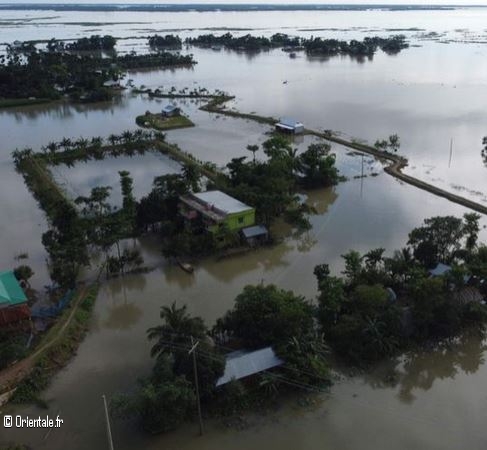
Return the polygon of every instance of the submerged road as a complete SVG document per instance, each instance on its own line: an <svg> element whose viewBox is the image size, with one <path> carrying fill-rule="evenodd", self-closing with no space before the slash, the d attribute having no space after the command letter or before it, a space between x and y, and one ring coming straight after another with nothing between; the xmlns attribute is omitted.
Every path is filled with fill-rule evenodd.
<svg viewBox="0 0 487 450"><path fill-rule="evenodd" d="M380 151L374 147L365 144L349 141L332 134L320 132L309 129L305 129L305 134L315 136L372 156L381 161L387 161L391 164L384 167L384 171L388 174L408 184L455 203L482 214L487 215L487 206L461 196L457 195L431 184L425 182L412 176L404 174L402 171L408 164L408 160L404 157L387 152ZM261 123L273 124L277 122L277 119L251 114L243 113L233 110L228 110L221 105L235 97L226 96L221 98L220 100L216 99L199 109L214 113L251 120Z"/></svg>

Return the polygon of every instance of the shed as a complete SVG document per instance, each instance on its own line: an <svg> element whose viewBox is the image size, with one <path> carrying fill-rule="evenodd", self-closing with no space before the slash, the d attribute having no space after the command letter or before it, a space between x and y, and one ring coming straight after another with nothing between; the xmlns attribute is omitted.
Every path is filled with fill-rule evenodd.
<svg viewBox="0 0 487 450"><path fill-rule="evenodd" d="M268 347L254 351L238 351L232 352L226 355L225 370L223 376L218 379L216 385L217 387L228 383L233 380L241 379L284 364L284 361L277 356L271 347Z"/></svg>
<svg viewBox="0 0 487 450"><path fill-rule="evenodd" d="M181 111L180 110L176 105L170 104L162 108L161 114L166 117L170 117L179 115Z"/></svg>
<svg viewBox="0 0 487 450"><path fill-rule="evenodd" d="M268 238L268 231L266 227L262 225L254 225L256 226L247 227L242 229L242 234L247 243L252 246L262 241L266 241Z"/></svg>
<svg viewBox="0 0 487 450"><path fill-rule="evenodd" d="M300 134L304 132L304 126L302 123L290 118L281 118L279 122L275 125L277 130L280 131L293 134Z"/></svg>

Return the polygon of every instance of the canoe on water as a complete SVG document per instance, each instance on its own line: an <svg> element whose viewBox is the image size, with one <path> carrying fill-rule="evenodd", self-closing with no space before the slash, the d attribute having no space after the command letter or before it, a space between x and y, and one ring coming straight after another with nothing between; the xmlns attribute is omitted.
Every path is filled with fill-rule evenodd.
<svg viewBox="0 0 487 450"><path fill-rule="evenodd" d="M188 273L192 273L194 272L194 268L191 264L182 262L183 261L177 260L178 264L181 268L182 269Z"/></svg>

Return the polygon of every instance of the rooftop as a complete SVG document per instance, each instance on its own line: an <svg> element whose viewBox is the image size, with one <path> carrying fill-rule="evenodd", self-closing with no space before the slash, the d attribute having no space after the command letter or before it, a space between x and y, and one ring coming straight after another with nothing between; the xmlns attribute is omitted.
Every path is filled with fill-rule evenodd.
<svg viewBox="0 0 487 450"><path fill-rule="evenodd" d="M18 281L12 271L5 271L0 273L0 307L9 306L15 306L20 305L27 302L27 298Z"/></svg>
<svg viewBox="0 0 487 450"><path fill-rule="evenodd" d="M302 123L290 118L281 118L278 124L276 124L287 128L294 128L303 126L303 124Z"/></svg>
<svg viewBox="0 0 487 450"><path fill-rule="evenodd" d="M170 104L165 106L162 109L163 112L171 112L179 108L176 105Z"/></svg>
<svg viewBox="0 0 487 450"><path fill-rule="evenodd" d="M197 193L191 195L207 205L212 206L216 208L225 214L234 214L253 209L253 208L234 198L228 195L221 191L216 190L212 191Z"/></svg>
<svg viewBox="0 0 487 450"><path fill-rule="evenodd" d="M238 351L232 352L226 355L226 361L224 375L217 381L216 386L220 386L226 384L231 381L240 379L284 364L284 361L278 358L271 347L267 347L262 349L254 351Z"/></svg>
<svg viewBox="0 0 487 450"><path fill-rule="evenodd" d="M242 229L243 236L247 239L259 236L263 236L268 234L268 231L266 227L262 225L256 225Z"/></svg>

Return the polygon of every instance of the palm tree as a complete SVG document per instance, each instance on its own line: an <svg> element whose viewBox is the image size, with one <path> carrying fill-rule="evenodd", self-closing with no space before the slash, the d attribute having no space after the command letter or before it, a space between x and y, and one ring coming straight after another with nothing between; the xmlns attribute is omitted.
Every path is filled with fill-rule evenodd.
<svg viewBox="0 0 487 450"><path fill-rule="evenodd" d="M255 159L255 153L259 150L259 146L257 145L247 145L247 147L246 147L248 151L252 152L253 156L253 162L255 166L256 157Z"/></svg>
<svg viewBox="0 0 487 450"><path fill-rule="evenodd" d="M201 318L197 317L192 317L188 314L186 304L179 308L174 301L170 307L166 306L161 307L160 317L164 322L164 324L149 328L147 334L149 340L157 340L151 349L151 357L158 357L164 354L171 354L178 350L180 351L189 344L191 336L197 339L201 339L205 337L206 333L206 328Z"/></svg>

